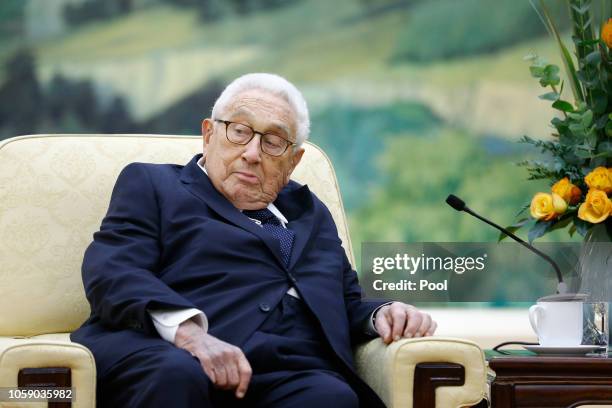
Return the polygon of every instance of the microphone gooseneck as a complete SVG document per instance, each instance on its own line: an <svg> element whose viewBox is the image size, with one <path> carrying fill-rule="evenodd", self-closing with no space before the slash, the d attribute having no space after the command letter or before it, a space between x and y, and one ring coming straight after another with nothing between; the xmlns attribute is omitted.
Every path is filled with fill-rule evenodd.
<svg viewBox="0 0 612 408"><path fill-rule="evenodd" d="M526 242L508 230L481 216L470 209L463 200L452 194L447 197L446 202L448 204L457 211L464 211L469 214L490 225L502 232L506 235L518 242L530 250L546 260L552 265L556 273L558 281L558 288L557 286L558 293L567 293L567 286L563 280L562 274L559 267L553 259L530 244Z"/></svg>

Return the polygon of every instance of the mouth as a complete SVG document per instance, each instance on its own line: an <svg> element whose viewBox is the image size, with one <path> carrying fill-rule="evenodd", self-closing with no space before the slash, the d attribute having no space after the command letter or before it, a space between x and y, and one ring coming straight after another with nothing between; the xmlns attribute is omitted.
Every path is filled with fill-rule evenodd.
<svg viewBox="0 0 612 408"><path fill-rule="evenodd" d="M236 171L235 173L238 178L243 181L249 184L255 184L259 183L259 178L253 173L246 171Z"/></svg>

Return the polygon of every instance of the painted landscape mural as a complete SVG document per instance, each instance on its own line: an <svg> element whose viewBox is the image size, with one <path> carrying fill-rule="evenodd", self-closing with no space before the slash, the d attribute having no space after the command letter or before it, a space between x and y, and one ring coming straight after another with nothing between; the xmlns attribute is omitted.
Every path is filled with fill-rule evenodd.
<svg viewBox="0 0 612 408"><path fill-rule="evenodd" d="M276 72L300 87L309 103L312 123L311 141L323 147L335 164L349 218L353 244L358 251L361 242L497 241L497 232L450 209L443 201L450 192L465 198L471 207L508 226L536 192L550 187L543 182L527 181L527 170L515 164L539 153L518 141L524 134L543 139L552 131L548 125L553 113L548 102L537 98L542 91L523 57L531 52L558 64L557 48L528 1L508 0L212 0L3 0L0 4L0 139L32 133L130 133L199 134L200 120L208 115L215 98L228 80L246 72ZM546 241L577 240L561 230L542 238ZM549 6L564 30L563 4Z"/></svg>

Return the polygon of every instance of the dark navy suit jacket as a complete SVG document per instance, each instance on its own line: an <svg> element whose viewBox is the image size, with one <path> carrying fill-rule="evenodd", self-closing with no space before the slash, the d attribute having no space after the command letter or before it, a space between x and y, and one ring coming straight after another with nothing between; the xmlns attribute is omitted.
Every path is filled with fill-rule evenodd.
<svg viewBox="0 0 612 408"><path fill-rule="evenodd" d="M288 220L288 227L296 233L289 267L285 266L280 255L279 243L237 209L217 191L197 163L201 155L197 155L186 166L132 163L121 172L114 188L108 212L84 257L82 272L86 295L91 305L91 317L71 336L72 340L88 347L96 358L98 374L102 375L123 357L144 348L167 344L156 332L147 310L193 308L201 309L209 320L209 334L240 347L267 317L267 312L276 306L291 285L295 286L304 301L319 321L327 340L343 364L354 374L351 343L365 339L364 324L374 309L385 302L364 300L356 275L349 264L330 213L325 206L308 188L292 181L281 191L274 203Z"/></svg>

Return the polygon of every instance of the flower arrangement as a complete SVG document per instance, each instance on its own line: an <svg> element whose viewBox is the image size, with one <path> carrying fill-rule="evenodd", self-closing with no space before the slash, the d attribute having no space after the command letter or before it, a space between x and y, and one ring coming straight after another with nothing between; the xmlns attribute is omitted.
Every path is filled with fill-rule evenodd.
<svg viewBox="0 0 612 408"><path fill-rule="evenodd" d="M584 236L597 224L607 225L608 241L612 236L612 202L609 196L612 192L612 18L600 24L601 30L595 27L591 0L568 0L575 52L574 57L569 52L543 1L533 0L532 4L558 45L569 86L573 96L573 102L562 99L564 85L559 76L559 67L531 54L525 58L531 62L530 72L548 92L540 96L541 99L550 101L559 114L550 121L553 128L552 140L536 140L524 135L521 141L539 148L548 158L544 160L528 160L518 164L526 167L531 180L548 179L552 186L550 192L538 192L524 209L530 208L531 218L524 218L509 228L515 230L530 224L528 240L532 241L552 230L569 227L570 236L577 232ZM605 10L605 1L601 1L601 16L609 14Z"/></svg>

